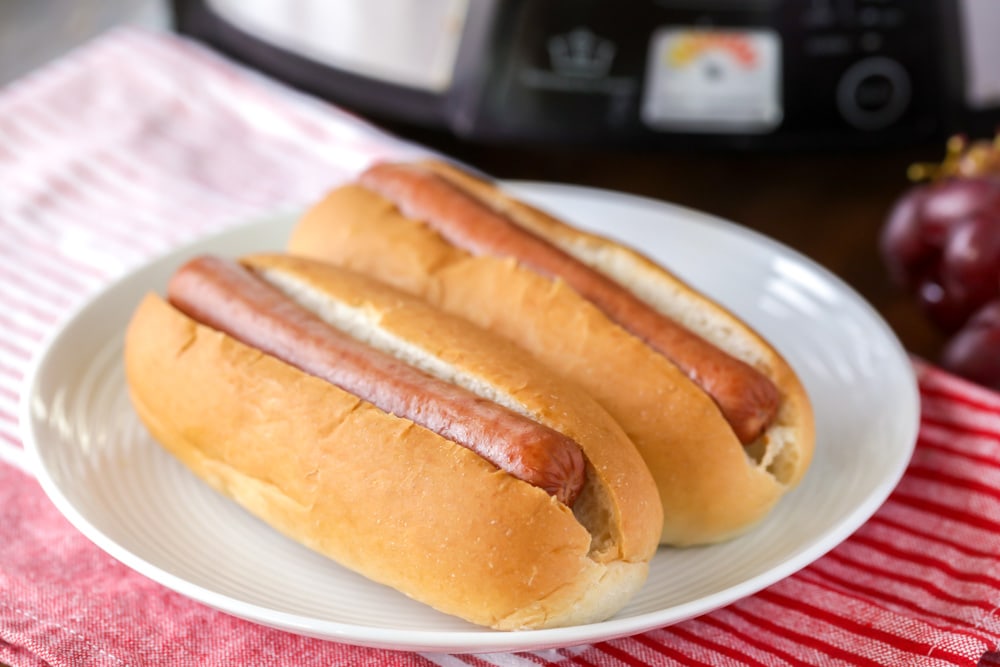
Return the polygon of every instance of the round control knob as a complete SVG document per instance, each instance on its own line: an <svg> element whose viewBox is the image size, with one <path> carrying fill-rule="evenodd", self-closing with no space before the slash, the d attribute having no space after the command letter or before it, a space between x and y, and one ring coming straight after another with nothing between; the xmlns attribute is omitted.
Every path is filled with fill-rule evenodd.
<svg viewBox="0 0 1000 667"><path fill-rule="evenodd" d="M842 75L837 88L837 105L842 116L850 125L863 130L876 130L889 126L903 114L909 104L911 96L910 79L905 69L897 61L883 57L872 57L856 62Z"/></svg>

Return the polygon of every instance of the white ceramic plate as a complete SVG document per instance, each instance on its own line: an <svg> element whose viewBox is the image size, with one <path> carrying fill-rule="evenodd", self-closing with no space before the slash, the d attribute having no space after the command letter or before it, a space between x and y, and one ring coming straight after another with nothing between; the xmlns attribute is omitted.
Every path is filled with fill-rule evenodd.
<svg viewBox="0 0 1000 667"><path fill-rule="evenodd" d="M878 508L899 480L911 454L918 423L918 394L908 357L883 321L848 287L811 261L749 230L690 210L625 195L565 186L511 183L519 194L582 225L621 239L669 265L681 275L737 312L772 340L801 375L815 406L818 440L814 464L802 484L754 532L726 544L686 550L659 549L647 584L624 610L606 622L570 628L511 633L487 631L439 613L346 570L280 536L193 477L150 439L129 407L120 360L123 330L134 306L147 290L162 290L168 276L185 257L206 251L229 255L282 247L293 221L288 215L239 227L170 254L121 280L87 304L50 340L31 373L22 415L26 447L41 483L58 508L90 539L124 564L185 595L235 615L302 634L363 645L425 651L464 652L527 650L595 642L670 624L716 609L792 574L843 541Z"/></svg>

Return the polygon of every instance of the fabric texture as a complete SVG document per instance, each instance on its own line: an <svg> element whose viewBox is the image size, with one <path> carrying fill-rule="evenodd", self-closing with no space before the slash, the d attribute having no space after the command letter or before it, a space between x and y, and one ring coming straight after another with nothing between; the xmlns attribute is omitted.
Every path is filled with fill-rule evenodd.
<svg viewBox="0 0 1000 667"><path fill-rule="evenodd" d="M914 359L923 404L917 450L901 483L883 507L856 534L809 567L755 595L699 618L631 637L591 645L518 654L444 655L375 650L308 638L243 621L194 602L128 569L94 546L57 511L24 465L17 420L27 367L45 339L73 309L124 272L181 243L271 211L299 209L376 159L416 157L426 151L397 139L336 108L291 91L177 37L127 30L110 34L0 92L0 424L0 526L0 663L20 667L96 665L597 665L694 664L717 665L996 665L1000 624L1000 397Z"/></svg>

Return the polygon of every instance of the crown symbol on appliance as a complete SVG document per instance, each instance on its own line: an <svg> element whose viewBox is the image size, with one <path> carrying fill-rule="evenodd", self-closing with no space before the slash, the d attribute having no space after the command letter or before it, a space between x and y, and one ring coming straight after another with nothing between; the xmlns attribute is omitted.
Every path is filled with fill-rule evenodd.
<svg viewBox="0 0 1000 667"><path fill-rule="evenodd" d="M611 68L616 52L616 45L609 40L602 38L585 28L577 28L567 33L552 36L547 43L552 69L559 74L574 76L595 78L605 76Z"/></svg>

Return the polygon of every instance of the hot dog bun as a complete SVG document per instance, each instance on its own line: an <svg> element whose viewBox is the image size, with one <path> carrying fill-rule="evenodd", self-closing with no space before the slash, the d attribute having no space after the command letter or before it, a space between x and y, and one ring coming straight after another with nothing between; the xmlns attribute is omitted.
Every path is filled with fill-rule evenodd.
<svg viewBox="0 0 1000 667"><path fill-rule="evenodd" d="M254 272L343 329L425 369L507 404L578 442L586 458L586 483L572 510L541 489L506 474L476 454L410 421L389 414L322 380L191 319L158 296L149 294L134 313L126 334L125 367L132 403L154 438L204 480L283 533L350 568L447 613L499 629L537 628L592 622L614 614L644 582L660 531L661 509L651 475L619 426L583 390L553 375L513 344L372 280L327 265L279 255L259 255L242 260Z"/></svg>
<svg viewBox="0 0 1000 667"><path fill-rule="evenodd" d="M553 369L585 388L623 427L641 453L656 480L664 509L662 542L675 545L705 544L730 538L752 527L802 478L811 460L814 440L813 413L807 396L794 371L771 345L738 318L648 258L611 240L582 231L508 196L500 188L445 163L433 161L419 164L528 230L624 286L649 305L764 374L776 386L780 397L777 415L764 434L744 448L712 399L666 358L615 323L561 280L553 280L509 258L472 253L456 247L422 221L408 218L392 202L356 183L337 188L303 216L289 239L287 251L340 265L374 276L517 342Z"/></svg>

